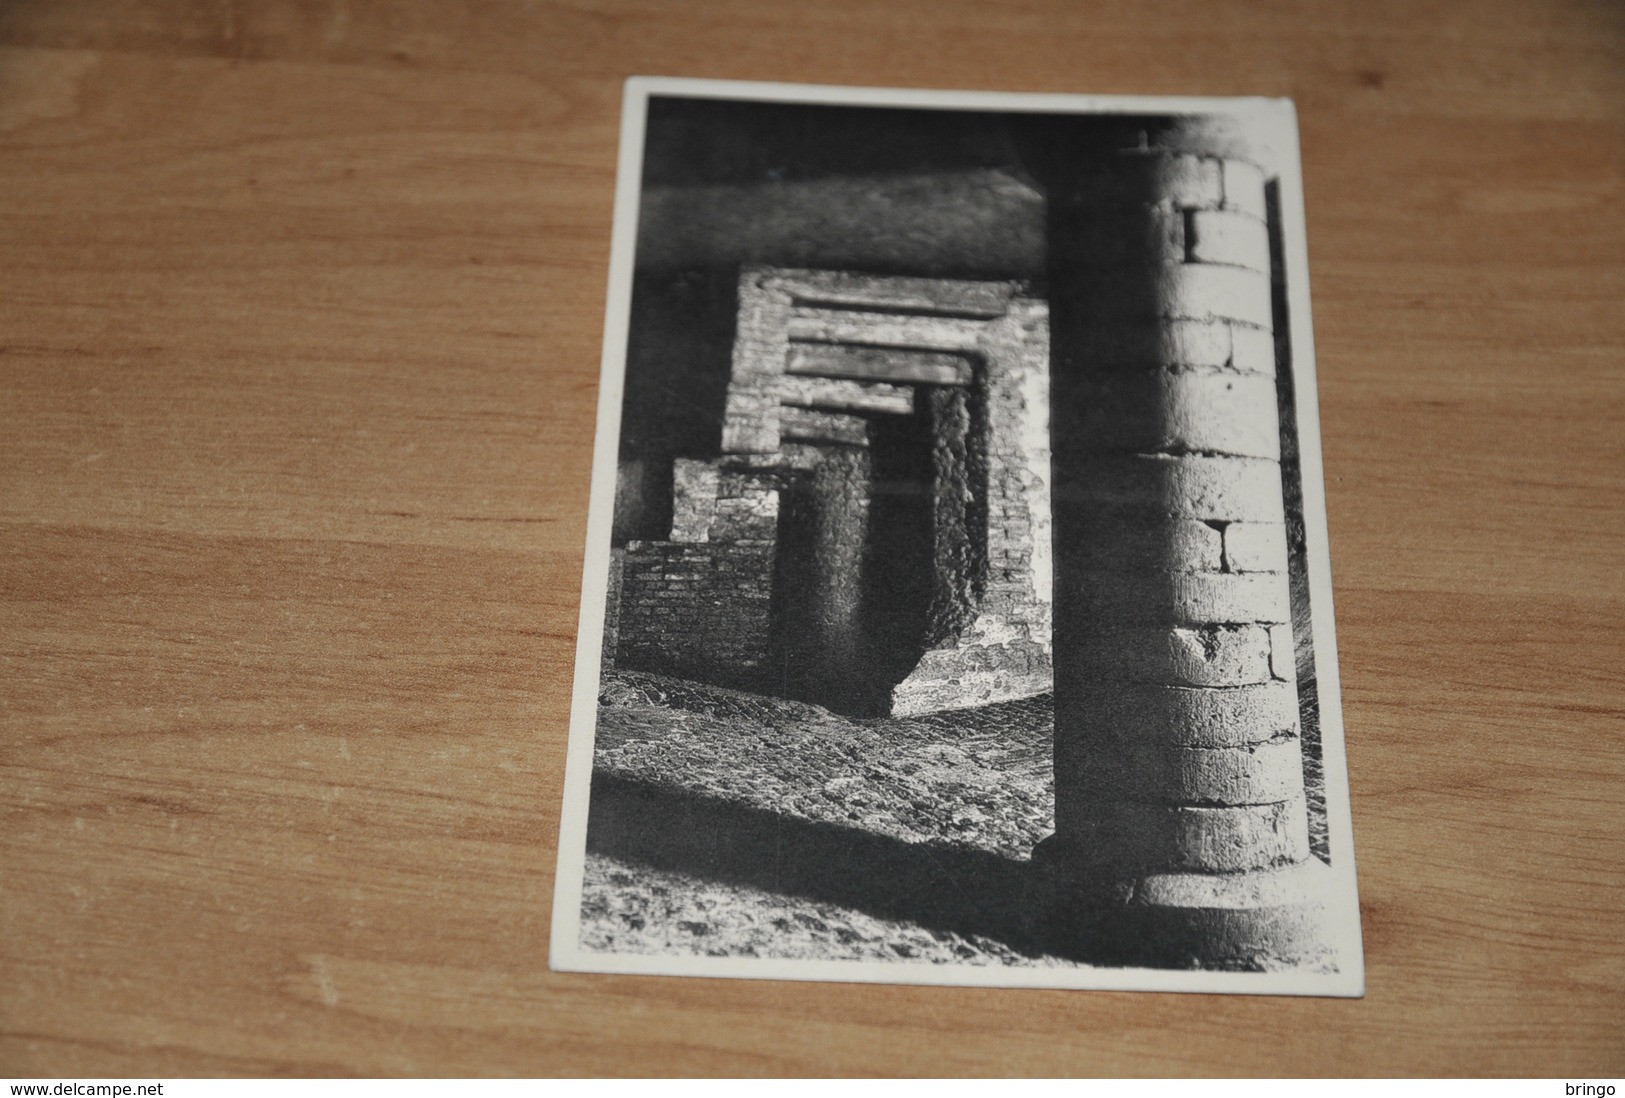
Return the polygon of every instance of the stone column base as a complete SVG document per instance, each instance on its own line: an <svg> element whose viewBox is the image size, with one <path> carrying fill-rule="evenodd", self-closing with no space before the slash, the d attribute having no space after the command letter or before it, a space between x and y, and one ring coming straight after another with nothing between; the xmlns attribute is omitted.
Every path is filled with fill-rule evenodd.
<svg viewBox="0 0 1625 1098"><path fill-rule="evenodd" d="M1230 874L1160 873L1126 876L1092 865L1060 836L1051 836L1034 849L1034 861L1049 877L1048 899L1057 943L1067 954L1096 963L1151 967L1257 971L1336 968L1327 921L1326 901L1332 890L1332 869L1315 858L1278 868Z"/></svg>

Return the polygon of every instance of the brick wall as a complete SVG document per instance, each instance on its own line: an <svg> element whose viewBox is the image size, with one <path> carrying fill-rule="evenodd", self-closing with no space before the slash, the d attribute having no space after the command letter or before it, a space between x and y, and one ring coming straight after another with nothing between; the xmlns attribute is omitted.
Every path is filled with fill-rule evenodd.
<svg viewBox="0 0 1625 1098"><path fill-rule="evenodd" d="M670 545L756 545L749 554L778 559L759 568L762 584L779 584L732 625L727 584L709 585L706 561L722 562L721 554L661 558L669 573L653 568L658 542L644 541L628 556L619 652L640 668L748 683L768 657L782 665L776 687L855 712L920 713L1039 694L1050 688L1051 593L1048 416L1048 312L1045 303L1021 296L1016 283L883 278L842 272L756 268L743 271L719 456L673 460ZM919 535L934 555L936 580L918 662L907 647L883 653L864 604L868 556L888 547L868 544L869 416L915 416L918 398L929 405L934 433L933 528ZM727 634L736 627L754 638L741 649ZM744 670L727 666L734 652L744 652ZM773 630L756 616L776 612Z"/></svg>
<svg viewBox="0 0 1625 1098"><path fill-rule="evenodd" d="M631 542L624 551L620 593L618 667L683 675L724 685L757 686L764 672L770 643L770 606L772 594L773 548L769 543L709 543Z"/></svg>
<svg viewBox="0 0 1625 1098"><path fill-rule="evenodd" d="M938 432L938 493L960 493L961 500L938 500L938 576L945 588L933 610L933 641L913 671L893 690L892 713L907 715L1037 695L1052 688L1052 568L1050 479L1048 307L1041 301L1016 297L1003 315L981 324L976 333L981 365L976 389L959 397L942 394L937 401L967 417L976 429ZM966 560L955 559L961 541Z"/></svg>

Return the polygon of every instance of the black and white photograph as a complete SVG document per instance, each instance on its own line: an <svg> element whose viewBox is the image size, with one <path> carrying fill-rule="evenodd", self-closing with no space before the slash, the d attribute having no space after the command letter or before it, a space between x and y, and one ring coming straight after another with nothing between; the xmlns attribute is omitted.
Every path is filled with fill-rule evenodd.
<svg viewBox="0 0 1625 1098"><path fill-rule="evenodd" d="M1290 101L1097 98L843 89L638 78L627 83L593 486L550 962L555 969L732 977L1359 996L1363 977L1316 410L1303 194Z"/></svg>

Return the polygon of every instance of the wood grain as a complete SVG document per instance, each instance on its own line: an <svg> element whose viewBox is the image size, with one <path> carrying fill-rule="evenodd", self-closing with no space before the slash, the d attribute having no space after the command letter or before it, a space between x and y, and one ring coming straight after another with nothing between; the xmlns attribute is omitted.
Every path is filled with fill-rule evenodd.
<svg viewBox="0 0 1625 1098"><path fill-rule="evenodd" d="M0 1075L757 1073L1526 1074L1580 1078L1625 1072L1625 202L1625 9L1604 0L1088 4L586 0L9 0L0 14L0 860ZM546 949L605 283L620 80L633 73L976 89L1295 96L1302 122L1334 573L1369 973L1363 1002L812 985L549 974Z"/></svg>

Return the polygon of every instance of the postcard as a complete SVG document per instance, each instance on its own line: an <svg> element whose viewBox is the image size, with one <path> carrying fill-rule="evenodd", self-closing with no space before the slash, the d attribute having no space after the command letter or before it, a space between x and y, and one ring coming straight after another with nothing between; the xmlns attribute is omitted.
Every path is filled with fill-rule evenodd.
<svg viewBox="0 0 1625 1098"><path fill-rule="evenodd" d="M777 979L1359 996L1364 978L1331 599L1296 117L1288 100L1119 98L878 90L636 78L626 88L594 470L550 957L557 970Z"/></svg>

